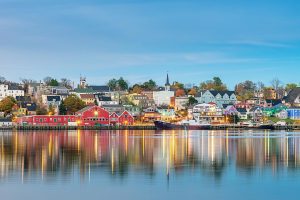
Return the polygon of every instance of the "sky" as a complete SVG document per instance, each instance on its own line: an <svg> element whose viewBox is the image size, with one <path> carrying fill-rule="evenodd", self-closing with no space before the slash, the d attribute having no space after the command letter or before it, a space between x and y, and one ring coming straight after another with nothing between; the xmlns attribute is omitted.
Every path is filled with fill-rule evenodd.
<svg viewBox="0 0 300 200"><path fill-rule="evenodd" d="M167 71L170 77L170 81L197 84L218 75L232 89L236 83L246 80L261 81L268 85L273 78L279 78L283 83L300 82L300 1L296 0L187 0L0 0L0 75L9 80L18 81L22 78L30 78L38 81L49 75L58 79L66 77L78 83L80 75L86 76L88 84L104 84L111 78L124 77L131 84L143 82L150 79L154 80L159 84L164 84Z"/></svg>

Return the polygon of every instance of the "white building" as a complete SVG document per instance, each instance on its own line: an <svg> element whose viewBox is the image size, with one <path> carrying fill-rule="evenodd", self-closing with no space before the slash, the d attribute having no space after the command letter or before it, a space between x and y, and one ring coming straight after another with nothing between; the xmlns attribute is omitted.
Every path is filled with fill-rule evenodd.
<svg viewBox="0 0 300 200"><path fill-rule="evenodd" d="M198 102L199 103L208 103L212 102L217 104L218 106L222 108L223 106L223 104L232 104L234 105L237 101L237 99L234 91L223 91L205 90L207 91L202 91L197 94L196 94L195 98Z"/></svg>
<svg viewBox="0 0 300 200"><path fill-rule="evenodd" d="M16 98L16 96L24 96L24 90L19 86L14 84L10 85L6 84L0 84L0 101L6 97L8 96L12 96L12 97Z"/></svg>
<svg viewBox="0 0 300 200"><path fill-rule="evenodd" d="M175 97L175 104L174 106L176 111L186 109L188 105L189 99L189 97L187 96L183 96L185 97Z"/></svg>
<svg viewBox="0 0 300 200"><path fill-rule="evenodd" d="M167 78L164 90L158 91L153 91L153 97L154 101L157 106L164 105L170 105L171 101L171 97L174 97L174 91L171 91L170 86L168 74L167 73Z"/></svg>
<svg viewBox="0 0 300 200"><path fill-rule="evenodd" d="M192 111L194 119L205 121L212 123L220 123L224 122L223 110L214 103L201 103L194 106Z"/></svg>

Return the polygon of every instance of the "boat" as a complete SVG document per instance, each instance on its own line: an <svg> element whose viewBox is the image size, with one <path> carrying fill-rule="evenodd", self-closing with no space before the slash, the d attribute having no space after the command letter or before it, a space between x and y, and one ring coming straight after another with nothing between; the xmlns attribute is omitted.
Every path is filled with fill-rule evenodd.
<svg viewBox="0 0 300 200"><path fill-rule="evenodd" d="M211 128L211 124L202 121L190 120L183 120L179 122L175 123L173 123L157 120L158 121L154 121L155 126L157 129L164 130L210 130Z"/></svg>
<svg viewBox="0 0 300 200"><path fill-rule="evenodd" d="M261 129L265 129L274 130L275 128L276 127L272 124L262 124L260 125L259 125L255 128Z"/></svg>

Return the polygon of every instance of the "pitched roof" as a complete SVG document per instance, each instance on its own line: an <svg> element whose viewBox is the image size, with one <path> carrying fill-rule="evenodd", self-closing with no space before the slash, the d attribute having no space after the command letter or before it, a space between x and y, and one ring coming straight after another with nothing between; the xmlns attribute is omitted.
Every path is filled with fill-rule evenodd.
<svg viewBox="0 0 300 200"><path fill-rule="evenodd" d="M20 86L16 84L9 84L8 86L8 90L22 90L24 89Z"/></svg>
<svg viewBox="0 0 300 200"><path fill-rule="evenodd" d="M284 99L286 100L286 102L293 104L294 102L300 94L300 87L298 87L293 89L292 89Z"/></svg>
<svg viewBox="0 0 300 200"><path fill-rule="evenodd" d="M94 95L92 94L80 94L80 98L83 99L94 99Z"/></svg>
<svg viewBox="0 0 300 200"><path fill-rule="evenodd" d="M87 88L91 89L97 92L109 92L110 90L110 88L108 86L104 85L100 86L90 85L91 86L87 86Z"/></svg>
<svg viewBox="0 0 300 200"><path fill-rule="evenodd" d="M242 113L247 113L247 112L246 108L236 108L237 112Z"/></svg>
<svg viewBox="0 0 300 200"><path fill-rule="evenodd" d="M76 88L75 90L74 88L74 92L79 93L94 93L95 91L91 88Z"/></svg>
<svg viewBox="0 0 300 200"><path fill-rule="evenodd" d="M235 94L235 91L225 91L209 90L201 90L203 91L199 91L195 96L197 97L201 97L206 91L209 91L214 97L218 95L219 94L223 97L226 93L228 96L232 96L230 95Z"/></svg>
<svg viewBox="0 0 300 200"><path fill-rule="evenodd" d="M112 101L111 97L104 96L100 96L100 94L98 97L99 101Z"/></svg>
<svg viewBox="0 0 300 200"><path fill-rule="evenodd" d="M265 103L272 104L272 106L275 106L282 103L283 102L279 99L266 99L265 101L267 102Z"/></svg>
<svg viewBox="0 0 300 200"><path fill-rule="evenodd" d="M28 96L16 96L16 101L23 102L28 101L26 102L31 101L31 98Z"/></svg>
<svg viewBox="0 0 300 200"><path fill-rule="evenodd" d="M25 108L29 111L36 111L37 106L36 103L22 102L21 105L22 108Z"/></svg>
<svg viewBox="0 0 300 200"><path fill-rule="evenodd" d="M55 101L56 101L56 102L61 100L61 97L57 95L55 96L47 96L47 101L52 101L50 102Z"/></svg>

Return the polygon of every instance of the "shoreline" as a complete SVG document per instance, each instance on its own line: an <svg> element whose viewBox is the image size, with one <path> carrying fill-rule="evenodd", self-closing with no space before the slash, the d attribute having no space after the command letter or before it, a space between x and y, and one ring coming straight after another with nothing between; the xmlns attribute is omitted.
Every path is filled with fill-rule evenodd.
<svg viewBox="0 0 300 200"><path fill-rule="evenodd" d="M147 125L143 126L141 125L137 125L135 126L83 126L16 126L4 127L0 127L0 130L189 130L187 129L159 129L153 125ZM210 129L208 130L292 130L300 130L300 125L275 126L272 126L275 128L269 129L265 129L254 127L248 127L237 125L212 125Z"/></svg>

